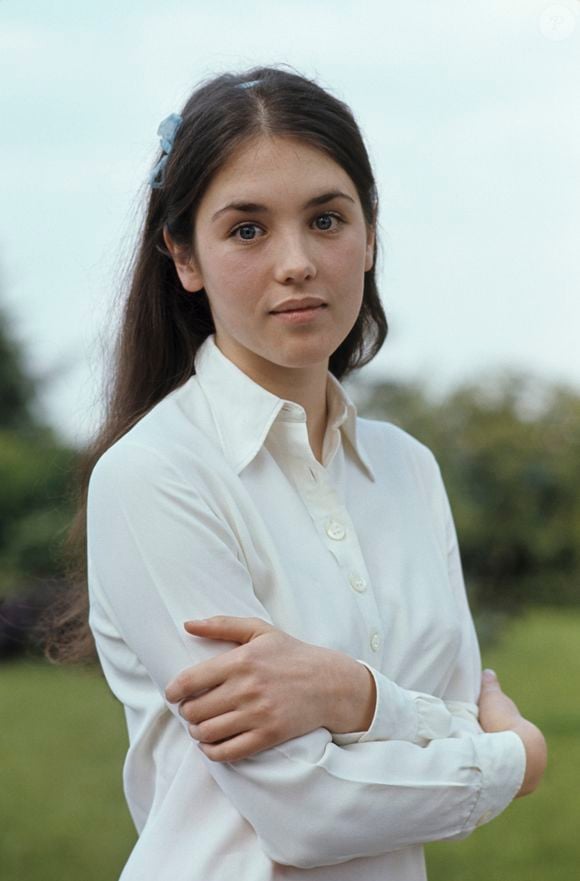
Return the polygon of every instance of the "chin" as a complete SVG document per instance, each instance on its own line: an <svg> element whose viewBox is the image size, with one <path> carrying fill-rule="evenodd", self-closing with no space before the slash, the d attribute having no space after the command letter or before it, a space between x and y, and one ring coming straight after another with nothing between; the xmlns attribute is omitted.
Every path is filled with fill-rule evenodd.
<svg viewBox="0 0 580 881"><path fill-rule="evenodd" d="M312 345L303 347L301 351L291 351L290 348L285 351L278 349L272 361L282 367L295 368L305 368L314 367L328 361L335 348L314 343Z"/></svg>
<svg viewBox="0 0 580 881"><path fill-rule="evenodd" d="M309 363L318 363L337 349L348 334L349 330L342 334L324 332L326 333L293 334L280 338L274 345L274 349L279 355L283 353L289 359L303 359Z"/></svg>

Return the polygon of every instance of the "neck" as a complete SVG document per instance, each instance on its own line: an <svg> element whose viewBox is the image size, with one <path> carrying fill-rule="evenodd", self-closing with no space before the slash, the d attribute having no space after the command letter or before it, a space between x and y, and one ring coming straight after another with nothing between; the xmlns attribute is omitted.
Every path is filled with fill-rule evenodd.
<svg viewBox="0 0 580 881"><path fill-rule="evenodd" d="M228 345L224 348L220 345L220 349L252 379L274 395L301 405L306 413L308 435L313 454L318 461L322 462L322 450L327 421L327 405L326 394L328 378L328 360L306 367L289 368L258 358L248 359L236 357L237 352L230 352Z"/></svg>
<svg viewBox="0 0 580 881"><path fill-rule="evenodd" d="M281 368L273 373L269 370L267 375L251 374L252 378L269 391L279 397L301 405L305 411L306 415L308 435L312 451L317 461L322 462L322 451L327 422L327 364L322 364L312 368Z"/></svg>

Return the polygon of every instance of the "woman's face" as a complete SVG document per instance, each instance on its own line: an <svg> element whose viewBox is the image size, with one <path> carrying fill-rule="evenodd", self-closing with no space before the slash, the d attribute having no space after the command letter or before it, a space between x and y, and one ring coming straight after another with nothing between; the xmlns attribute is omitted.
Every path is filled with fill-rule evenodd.
<svg viewBox="0 0 580 881"><path fill-rule="evenodd" d="M319 150L295 138L261 136L243 145L213 178L198 207L194 237L195 257L187 263L175 263L183 287L192 293L205 287L216 329L216 343L226 356L256 380L283 378L288 369L302 368L326 373L329 358L350 332L361 309L365 271L372 268L374 233L368 231L355 185L341 166ZM275 310L286 309L285 300L311 298L321 306L301 317L275 314Z"/></svg>

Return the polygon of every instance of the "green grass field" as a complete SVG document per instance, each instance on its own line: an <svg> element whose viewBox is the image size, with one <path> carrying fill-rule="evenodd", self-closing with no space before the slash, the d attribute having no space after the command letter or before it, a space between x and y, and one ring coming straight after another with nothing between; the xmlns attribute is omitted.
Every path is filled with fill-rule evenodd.
<svg viewBox="0 0 580 881"><path fill-rule="evenodd" d="M58 669L39 663L23 662L0 667L0 702L3 722L0 731L0 877L5 881L116 881L136 837L121 792L121 769L126 745L123 712L95 671ZM430 845L427 849L430 881L569 881L577 876L580 859L580 612L541 610L514 624L502 643L484 656L484 664L495 668L506 691L518 702L520 709L543 729L549 744L549 767L542 789L530 797L514 802L501 816L463 841Z"/></svg>

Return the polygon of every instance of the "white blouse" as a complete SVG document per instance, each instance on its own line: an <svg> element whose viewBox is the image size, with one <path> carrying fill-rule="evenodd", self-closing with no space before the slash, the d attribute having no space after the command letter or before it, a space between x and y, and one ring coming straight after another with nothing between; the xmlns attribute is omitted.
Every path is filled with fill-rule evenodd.
<svg viewBox="0 0 580 881"><path fill-rule="evenodd" d="M304 408L264 390L221 352L212 334L197 351L195 375L161 401L99 459L90 477L88 511L90 622L107 682L125 709L130 744L124 768L125 793L139 836L121 877L123 881L416 881L426 878L422 843L463 837L501 812L519 791L526 767L523 741L513 732L483 734L476 719L481 660L465 593L455 529L440 471L430 450L391 423L360 418L342 385L328 372L329 415L321 465L310 450ZM368 666L378 687L375 715L368 731L336 735L323 727L235 763L212 761L198 748L176 706L165 702L164 689L179 671L238 645L187 635L182 622L218 614L260 617L303 641L342 651Z"/></svg>

